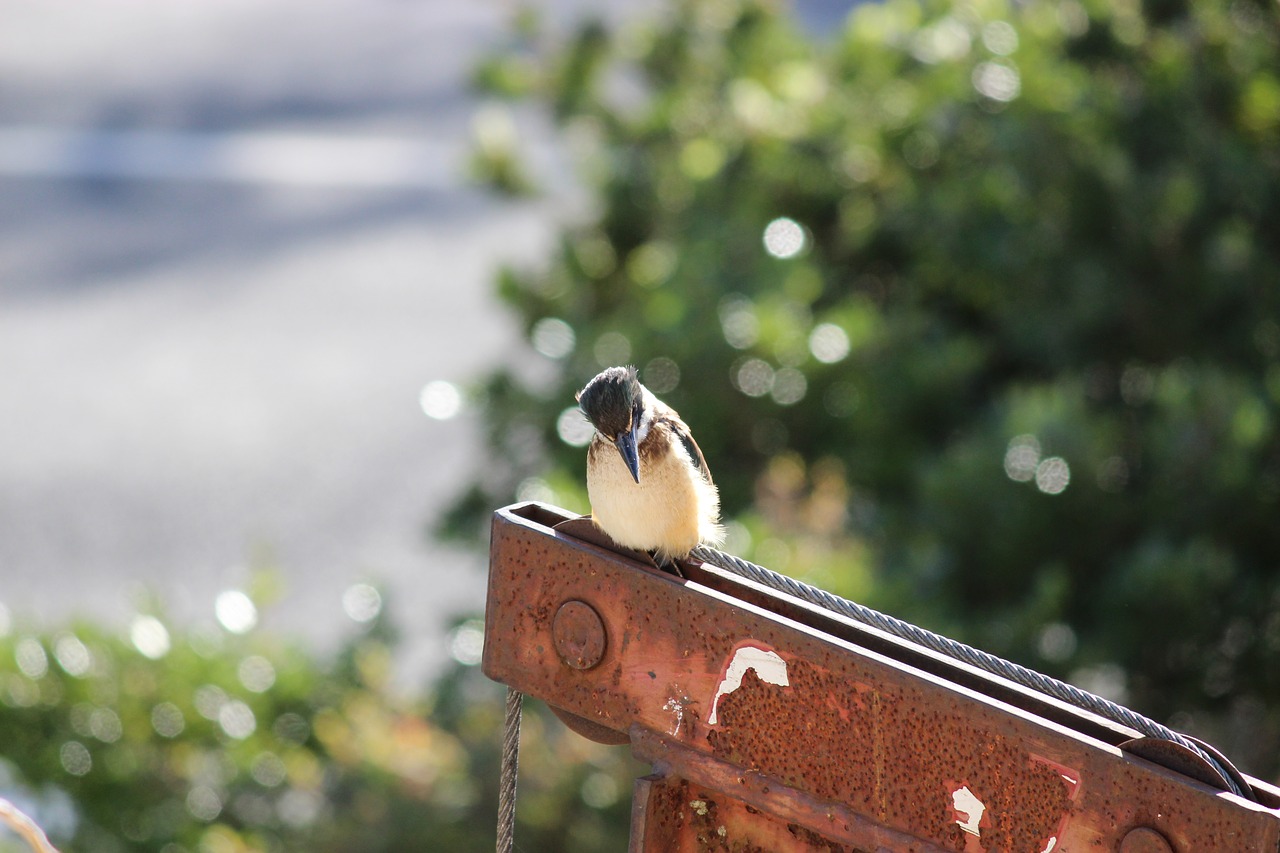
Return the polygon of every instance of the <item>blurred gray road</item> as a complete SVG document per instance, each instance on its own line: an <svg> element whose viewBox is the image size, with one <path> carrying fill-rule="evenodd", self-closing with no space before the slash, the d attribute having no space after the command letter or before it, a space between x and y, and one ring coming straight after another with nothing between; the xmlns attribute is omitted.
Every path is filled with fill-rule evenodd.
<svg viewBox="0 0 1280 853"><path fill-rule="evenodd" d="M417 675L439 665L447 616L483 606L482 560L429 542L423 528L474 470L473 419L430 420L419 405L419 391L430 380L464 381L497 362L528 358L490 293L499 262L537 260L572 203L565 194L515 206L468 189L462 176L475 103L465 79L478 53L503 41L511 3L433 0L189 0L180 4L0 0L0 413L0 602L17 625L91 614L124 625L146 589L155 591L182 622L211 624L216 593L245 584L254 565L279 567L286 597L261 615L264 627L303 636L323 650L355 630L341 608L341 593L357 580L385 583L392 612L409 635L406 668ZM553 150L546 127L524 115L520 132L546 153Z"/></svg>

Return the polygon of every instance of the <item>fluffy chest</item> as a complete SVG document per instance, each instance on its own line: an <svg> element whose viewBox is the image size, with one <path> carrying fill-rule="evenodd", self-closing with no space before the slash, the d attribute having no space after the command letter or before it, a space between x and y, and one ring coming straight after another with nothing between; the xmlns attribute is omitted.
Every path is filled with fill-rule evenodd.
<svg viewBox="0 0 1280 853"><path fill-rule="evenodd" d="M657 550L669 555L683 555L699 543L705 526L714 524L715 506L707 498L706 491L714 489L701 477L679 445L658 425L640 446L640 483L635 483L616 448L598 435L589 447L587 485L594 518L599 526L621 545L646 550Z"/></svg>

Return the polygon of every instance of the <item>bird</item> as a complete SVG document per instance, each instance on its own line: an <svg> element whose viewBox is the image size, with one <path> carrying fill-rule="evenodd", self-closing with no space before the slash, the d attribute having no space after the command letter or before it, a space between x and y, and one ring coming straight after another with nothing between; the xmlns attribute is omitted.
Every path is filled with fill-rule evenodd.
<svg viewBox="0 0 1280 853"><path fill-rule="evenodd" d="M703 454L686 424L675 411L640 383L635 366L617 366L602 370L575 395L580 409L595 429L587 449L587 488L594 524L620 546L652 552L661 565L674 565L674 560L685 558L698 544L720 544L724 530L719 524L720 499Z"/></svg>

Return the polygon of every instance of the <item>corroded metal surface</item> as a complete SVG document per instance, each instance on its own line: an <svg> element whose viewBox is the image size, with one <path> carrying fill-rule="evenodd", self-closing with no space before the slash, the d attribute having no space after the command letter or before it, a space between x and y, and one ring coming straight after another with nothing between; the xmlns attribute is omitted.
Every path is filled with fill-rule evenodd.
<svg viewBox="0 0 1280 853"><path fill-rule="evenodd" d="M684 748L661 736L637 726L631 732L633 750L636 757L653 763L662 773L685 779L696 779L699 798L723 805L731 802L742 806L746 814L765 813L787 827L789 838L802 836L837 849L892 851L899 853L942 853L949 849L931 844L909 834L892 830L840 803L825 801L784 785L776 779L696 750ZM686 826L687 822L673 820L674 815L657 816L650 822L659 827ZM666 830L657 830L664 837Z"/></svg>
<svg viewBox="0 0 1280 853"><path fill-rule="evenodd" d="M827 617L808 619L802 608L769 592L742 588L697 570L676 578L550 528L563 518L555 511L535 505L501 511L494 517L484 669L491 676L604 729L630 738L638 754L713 796L718 816L768 812L773 822L804 828L815 840L865 849L978 851L1118 850L1159 839L1180 853L1200 850L1280 851L1280 805L1275 789L1256 784L1263 807L1210 787L1118 750L1116 744L1133 736L1070 709L1050 707L1046 717L1009 703L1023 700L993 678L989 687L983 676L942 677L947 665L868 633L834 625ZM573 644L567 662L556 616L569 601L575 604L575 637L588 610L598 616L606 638L592 667L579 669L573 662L596 657L595 646ZM645 834L671 820L683 827L681 838L705 836L706 825L689 814L644 817ZM715 846L652 849L717 849Z"/></svg>
<svg viewBox="0 0 1280 853"><path fill-rule="evenodd" d="M833 841L797 823L788 821L703 785L682 778L655 774L637 781L633 807L633 828L643 829L633 834L631 853L773 853L780 851L799 853L865 853L868 848L857 848Z"/></svg>

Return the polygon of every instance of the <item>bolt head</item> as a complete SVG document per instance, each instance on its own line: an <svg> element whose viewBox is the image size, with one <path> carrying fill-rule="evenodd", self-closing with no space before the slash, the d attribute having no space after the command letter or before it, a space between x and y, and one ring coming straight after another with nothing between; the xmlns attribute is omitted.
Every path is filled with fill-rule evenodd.
<svg viewBox="0 0 1280 853"><path fill-rule="evenodd" d="M604 622L594 608L580 600L570 600L563 603L554 616L552 628L554 646L560 658L565 665L578 670L588 670L599 664L603 658L607 644Z"/></svg>
<svg viewBox="0 0 1280 853"><path fill-rule="evenodd" d="M1119 853L1173 853L1173 848L1166 838L1156 830L1148 827L1138 827L1127 833L1121 842L1119 848Z"/></svg>

